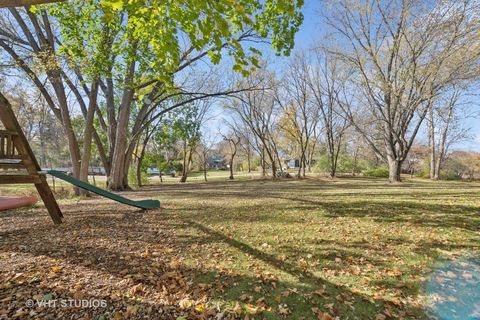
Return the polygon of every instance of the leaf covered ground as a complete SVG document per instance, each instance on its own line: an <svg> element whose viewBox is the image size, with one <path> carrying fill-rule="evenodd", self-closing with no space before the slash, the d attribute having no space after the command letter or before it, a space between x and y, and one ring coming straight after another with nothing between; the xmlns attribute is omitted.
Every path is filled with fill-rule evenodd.
<svg viewBox="0 0 480 320"><path fill-rule="evenodd" d="M83 319L375 319L424 319L431 300L424 288L430 277L440 266L463 259L476 259L480 253L480 183L409 181L399 184L389 184L377 179L356 178L331 181L314 179L300 180L220 182L151 186L124 195L134 198L156 198L162 201L161 210L142 212L99 198L60 201L65 217L63 225L53 226L43 206L0 214L0 318ZM56 302L87 301L91 304L51 305ZM471 282L477 274L467 271L461 273ZM92 301L102 301L104 305L92 307ZM31 307L27 301L35 301Z"/></svg>

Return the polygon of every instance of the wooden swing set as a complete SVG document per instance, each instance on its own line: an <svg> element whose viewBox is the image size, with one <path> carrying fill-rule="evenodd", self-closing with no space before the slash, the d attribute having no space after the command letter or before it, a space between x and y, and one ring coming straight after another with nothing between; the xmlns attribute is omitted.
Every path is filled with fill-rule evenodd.
<svg viewBox="0 0 480 320"><path fill-rule="evenodd" d="M52 219L55 224L61 224L63 216L44 175L40 173L41 169L27 140L19 124L8 100L0 93L0 120L6 130L0 130L0 169L14 169L20 173L11 174L4 170L0 171L0 184L18 184L33 183L44 203Z"/></svg>
<svg viewBox="0 0 480 320"><path fill-rule="evenodd" d="M5 130L0 130L0 184L18 184L33 183L44 203L54 223L59 225L62 221L63 215L46 180L46 176L40 173L41 169L12 109L10 104L6 98L0 92L0 120ZM65 0L0 0L0 8L28 6L53 2L59 2ZM4 170L15 170L20 173L10 174ZM24 174L20 174L23 170Z"/></svg>
<svg viewBox="0 0 480 320"><path fill-rule="evenodd" d="M19 184L32 183L34 184L50 215L55 224L61 224L63 216L62 213L46 180L45 176L46 172L42 172L40 167L15 115L15 114L8 100L0 92L0 122L3 124L4 130L0 130L0 184ZM66 181L78 187L123 204L146 210L159 208L161 203L157 200L142 200L136 201L125 198L121 196L96 187L55 170L50 170L46 173ZM4 7L19 6L27 6L52 2L64 1L62 0L0 0L0 8ZM24 199L9 199L15 204L30 203ZM5 205L6 199L3 207L10 208L10 205ZM10 172L14 169L14 173Z"/></svg>

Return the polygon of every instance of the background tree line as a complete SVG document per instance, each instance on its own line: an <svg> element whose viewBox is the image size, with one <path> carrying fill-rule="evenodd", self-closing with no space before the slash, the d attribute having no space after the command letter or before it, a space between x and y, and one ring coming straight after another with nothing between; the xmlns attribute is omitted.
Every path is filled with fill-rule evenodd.
<svg viewBox="0 0 480 320"><path fill-rule="evenodd" d="M222 158L234 177L234 170L259 170L263 176L284 176L293 171L298 178L319 170L334 178L339 173L387 173L391 182L400 181L401 172L426 172L434 180L455 166L459 176L461 165L452 165L453 145L471 137L463 119L476 116L476 106L468 98L478 85L480 45L479 8L475 0L426 2L411 0L330 1L323 12L325 36L308 49L298 50L281 66L262 61L260 48L268 41L281 54L289 54L293 46L293 38L301 23L300 2L281 1L272 6L246 1L236 6L212 7L201 1L193 7L162 11L163 5L148 13L138 4L93 1L76 5L59 5L3 11L0 17L1 70L5 77L2 89L21 88L10 95L26 130L41 156L42 165L71 166L73 175L88 180L88 167L93 163L105 168L109 189L122 190L129 187L129 175L140 186L147 168L157 168L159 172L176 170L184 183L192 170L207 171L213 156ZM222 109L220 132L213 132L209 118ZM172 14L168 24L159 25L158 15ZM229 65L237 74L225 72L224 65Z"/></svg>

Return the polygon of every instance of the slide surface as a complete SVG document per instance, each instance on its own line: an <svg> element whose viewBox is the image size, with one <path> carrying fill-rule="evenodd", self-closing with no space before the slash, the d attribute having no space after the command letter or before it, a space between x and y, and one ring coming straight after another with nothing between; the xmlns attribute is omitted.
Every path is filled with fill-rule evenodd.
<svg viewBox="0 0 480 320"><path fill-rule="evenodd" d="M53 176L65 181L78 187L94 193L107 198L127 205L132 206L143 209L155 209L160 207L160 202L157 200L146 200L134 201L121 196L110 192L87 183L70 176L62 172L54 170L48 170L47 173Z"/></svg>

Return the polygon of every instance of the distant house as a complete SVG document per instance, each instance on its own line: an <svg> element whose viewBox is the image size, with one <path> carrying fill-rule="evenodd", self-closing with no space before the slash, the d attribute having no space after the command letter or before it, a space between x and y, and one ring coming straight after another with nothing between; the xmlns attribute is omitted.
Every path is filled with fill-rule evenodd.
<svg viewBox="0 0 480 320"><path fill-rule="evenodd" d="M285 169L299 168L300 166L300 160L298 159L287 159L285 160L284 161ZM310 165L313 166L316 164L316 160L312 159Z"/></svg>
<svg viewBox="0 0 480 320"><path fill-rule="evenodd" d="M208 168L213 169L222 170L227 168L225 161L225 160L222 155L216 154L214 154L208 158L207 161Z"/></svg>
<svg viewBox="0 0 480 320"><path fill-rule="evenodd" d="M105 176L106 174L106 172L104 168L102 167L90 167L89 170L89 175L96 175Z"/></svg>
<svg viewBox="0 0 480 320"><path fill-rule="evenodd" d="M44 167L46 168L42 168L42 171L54 170L62 172L68 175L73 175L73 168L71 167L52 167L54 168L48 167ZM107 175L106 174L106 170L102 167L89 167L88 171L88 175L103 176Z"/></svg>
<svg viewBox="0 0 480 320"><path fill-rule="evenodd" d="M157 176L161 173L160 172L158 168L147 168L147 174L151 175L152 176Z"/></svg>
<svg viewBox="0 0 480 320"><path fill-rule="evenodd" d="M300 160L298 159L291 159L286 161L286 164L288 168L299 168L300 166Z"/></svg>

